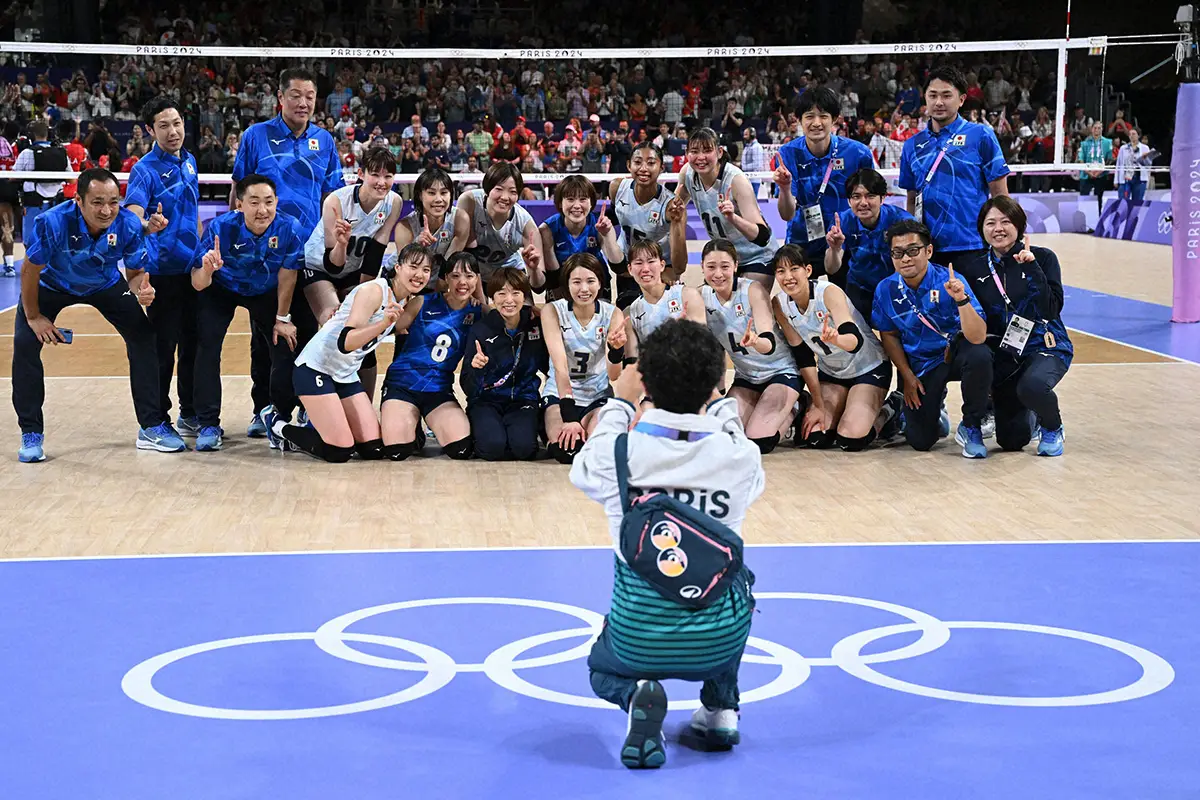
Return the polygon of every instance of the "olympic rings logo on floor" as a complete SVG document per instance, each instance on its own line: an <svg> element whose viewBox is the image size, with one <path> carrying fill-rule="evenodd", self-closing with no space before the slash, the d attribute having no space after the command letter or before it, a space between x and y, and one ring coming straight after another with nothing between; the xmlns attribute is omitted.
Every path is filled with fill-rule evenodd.
<svg viewBox="0 0 1200 800"><path fill-rule="evenodd" d="M410 702L434 693L462 673L482 673L499 686L532 698L578 707L612 708L597 697L571 694L539 686L518 675L516 671L565 663L586 657L604 622L601 614L569 604L520 598L454 597L404 601L360 609L328 621L315 632L262 634L217 640L184 647L145 660L128 671L120 684L127 697L156 710L195 717L235 720L277 720L327 717L382 709ZM780 696L806 683L814 667L833 666L876 686L925 697L976 704L1027 707L1077 707L1122 702L1149 696L1172 684L1175 673L1170 664L1157 654L1120 640L1069 629L1018 623L974 621L943 621L921 611L884 601L839 595L797 592L758 592L757 600L798 600L842 603L892 612L909 622L860 631L837 642L827 657L808 658L783 645L751 636L746 645L764 654L746 652L742 662L779 666L779 674L765 685L741 693L743 705ZM152 686L158 671L189 656L246 645L311 639L324 653L352 663L397 671L424 673L415 685L385 696L344 704L310 708L253 710L197 705L166 696ZM1041 634L1088 642L1124 654L1141 666L1142 676L1126 686L1098 693L1069 696L1031 697L978 694L946 690L904 681L878 672L873 665L909 659L930 653L948 643L953 629L1007 630ZM408 609L459 605L515 606L556 611L578 619L584 626L530 636L499 647L479 663L458 664L441 649L394 636L349 632L348 627L379 615ZM889 651L865 655L863 649L882 638L920 631L917 641ZM535 647L587 635L585 642L557 653L529 658L521 657ZM364 653L350 646L350 642L382 646L415 655L419 662ZM699 708L699 700L671 701L672 711Z"/></svg>

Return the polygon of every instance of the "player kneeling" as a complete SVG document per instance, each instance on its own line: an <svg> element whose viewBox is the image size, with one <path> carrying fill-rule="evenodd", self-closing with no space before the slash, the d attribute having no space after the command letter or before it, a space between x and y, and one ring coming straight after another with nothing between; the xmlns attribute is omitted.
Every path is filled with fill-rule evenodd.
<svg viewBox="0 0 1200 800"><path fill-rule="evenodd" d="M819 382L819 391L813 394L813 402L798 429L796 443L821 449L836 445L849 452L865 450L880 434L886 436L885 426L898 418L903 396L895 393L893 402L885 407L885 398L892 379L892 367L875 335L858 310L851 305L844 291L832 283L811 279L812 266L804 250L796 245L783 245L773 259L774 274L783 293L772 299L773 313L807 382L815 372Z"/></svg>
<svg viewBox="0 0 1200 800"><path fill-rule="evenodd" d="M643 340L638 365L625 371L616 383L616 396L601 409L595 430L573 462L571 482L605 507L616 553L611 610L587 661L594 693L628 712L629 722L620 760L629 768L657 768L665 762L662 729L668 698L660 681L668 678L702 682L701 707L692 715L691 732L711 747L727 749L740 741L738 671L754 614L753 575L742 563L741 527L750 504L762 494L765 479L759 449L744 433L736 399L720 398L716 390L725 370L722 346L704 327L689 320L670 319ZM654 398L654 406L639 417L635 405L644 392Z"/></svg>
<svg viewBox="0 0 1200 800"><path fill-rule="evenodd" d="M363 361L405 316L405 301L423 289L430 276L432 253L422 245L410 244L401 250L394 272L354 288L297 358L293 374L294 389L308 412L310 427L276 422L274 433L299 449L331 463L345 463L356 451L362 459L377 459L383 456L380 426L368 393L358 377Z"/></svg>

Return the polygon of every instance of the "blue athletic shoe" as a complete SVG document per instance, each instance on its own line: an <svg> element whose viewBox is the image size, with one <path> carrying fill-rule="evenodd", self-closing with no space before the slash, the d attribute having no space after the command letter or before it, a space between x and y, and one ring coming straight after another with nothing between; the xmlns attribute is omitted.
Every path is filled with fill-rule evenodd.
<svg viewBox="0 0 1200 800"><path fill-rule="evenodd" d="M217 451L221 449L223 445L223 429L217 426L203 426L197 436L195 449L199 452L210 451Z"/></svg>
<svg viewBox="0 0 1200 800"><path fill-rule="evenodd" d="M939 419L939 439L947 437L950 434L951 426L950 418L946 409L943 407Z"/></svg>
<svg viewBox="0 0 1200 800"><path fill-rule="evenodd" d="M290 444L276 429L280 427L277 423L289 423L290 419L285 419L277 413L273 405L269 405L260 412L259 417L266 430L266 435L270 448L284 451L293 449Z"/></svg>
<svg viewBox="0 0 1200 800"><path fill-rule="evenodd" d="M247 428L246 435L250 438L262 438L267 437L267 429L261 418L261 412L254 415L251 422Z"/></svg>
<svg viewBox="0 0 1200 800"><path fill-rule="evenodd" d="M189 417L180 416L177 420L176 425L176 429L181 436L185 437L194 438L199 434L201 427L199 418L195 416Z"/></svg>
<svg viewBox="0 0 1200 800"><path fill-rule="evenodd" d="M24 463L34 463L44 461L45 457L43 449L44 437L43 433L22 433L22 443L18 454L19 462Z"/></svg>
<svg viewBox="0 0 1200 800"><path fill-rule="evenodd" d="M1040 441L1037 453L1040 456L1057 457L1062 455L1064 451L1064 430L1061 426L1056 430L1050 430L1043 427L1039 427L1040 437Z"/></svg>
<svg viewBox="0 0 1200 800"><path fill-rule="evenodd" d="M180 436L167 421L152 428L140 428L136 443L137 450L152 450L160 452L178 452L185 451L187 447Z"/></svg>
<svg viewBox="0 0 1200 800"><path fill-rule="evenodd" d="M662 732L662 725L667 713L668 699L661 682L651 680L639 680L629 703L629 717L627 735L621 750L621 761L627 768L634 769L660 768L666 761Z"/></svg>
<svg viewBox="0 0 1200 800"><path fill-rule="evenodd" d="M984 442L981 429L977 427L969 427L964 424L960 423L956 433L955 441L963 447L962 454L964 458L986 458L988 454L987 448Z"/></svg>

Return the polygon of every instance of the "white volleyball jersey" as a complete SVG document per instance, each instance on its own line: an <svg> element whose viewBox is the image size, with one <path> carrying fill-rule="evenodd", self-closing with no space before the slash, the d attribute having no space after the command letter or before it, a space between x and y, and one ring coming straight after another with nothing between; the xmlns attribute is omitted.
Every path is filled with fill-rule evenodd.
<svg viewBox="0 0 1200 800"><path fill-rule="evenodd" d="M772 330L776 338L776 350L767 356L752 349L742 348L741 341L752 315L748 291L753 281L738 279L729 302L723 304L712 287L705 285L702 289L708 326L727 351L734 365L735 377L754 383L762 383L777 375L787 373L798 374L798 370L780 330L772 323Z"/></svg>
<svg viewBox="0 0 1200 800"><path fill-rule="evenodd" d="M791 298L782 292L779 296L782 311L792 327L816 355L819 370L832 377L842 379L851 379L872 371L886 359L881 344L858 310L847 301L852 319L863 337L863 345L856 354L824 343L821 339L822 328L829 312L824 300L825 293L832 284L825 281L810 280L810 300L806 310L802 312ZM836 329L833 319L829 317L831 326Z"/></svg>
<svg viewBox="0 0 1200 800"><path fill-rule="evenodd" d="M638 203L635 193L635 180L627 179L621 182L614 199L614 206L620 230L619 244L626 256L635 242L643 240L650 240L658 242L666 247L669 241L670 224L666 216L666 208L673 195L662 183L658 185L657 192L647 204L643 205Z"/></svg>
<svg viewBox="0 0 1200 800"><path fill-rule="evenodd" d="M369 318L368 325L375 324L384 318L384 309L389 301L395 299L387 280L382 277L355 287L343 301L331 319L325 323L304 348L295 363L329 375L336 383L352 383L358 380L358 372L364 358L378 346L381 339L392 331L393 326L389 326L384 332L355 351L344 353L338 348L338 340L351 312L357 294L363 287L373 285L380 287L383 291L381 302Z"/></svg>
<svg viewBox="0 0 1200 800"><path fill-rule="evenodd" d="M432 249L436 257L435 268L442 257L446 255L453 240L453 233L456 207L451 206L447 212L441 226L430 231L437 240ZM402 218L402 222L407 225L412 234L412 239L415 243L424 229L424 221L418 212L415 210Z"/></svg>
<svg viewBox="0 0 1200 800"><path fill-rule="evenodd" d="M524 243L524 229L534 221L528 211L518 204L513 207L507 219L499 229L494 226L485 208L486 194L481 187L466 193L474 199L471 240L477 243L469 249L477 256L481 269L481 276L485 282L494 270L503 266L515 267L524 271L525 265L520 253Z"/></svg>
<svg viewBox="0 0 1200 800"><path fill-rule="evenodd" d="M672 318L679 319L685 316L684 304L682 295L684 287L682 284L676 284L667 288L657 303L652 304L640 295L630 305L627 310L627 315L631 321L638 342L642 341L667 320Z"/></svg>
<svg viewBox="0 0 1200 800"><path fill-rule="evenodd" d="M611 388L608 376L607 339L615 306L605 301L597 301L598 309L586 327L582 325L572 312L572 301L564 298L552 302L557 313L567 359L572 392L577 406L583 407L608 394ZM551 361L543 396L556 397L558 393L555 368Z"/></svg>
<svg viewBox="0 0 1200 800"><path fill-rule="evenodd" d="M777 239L772 235L766 245L756 245L728 222L718 209L720 202L727 198L732 199L738 211L732 188L735 177L743 174L739 168L725 162L719 168L716 180L711 188L705 188L699 175L692 169L690 164L684 166L679 180L684 181L692 201L700 215L705 228L711 238L725 238L733 242L738 255L740 265L768 264L779 247Z"/></svg>
<svg viewBox="0 0 1200 800"><path fill-rule="evenodd" d="M403 203L397 192L391 191L368 212L364 211L359 202L359 184L336 189L332 194L339 199L343 220L352 221L351 237L348 244L345 266L335 276L351 275L359 272L368 241L375 238L394 208ZM305 268L325 273L324 256L326 246L324 223L321 218L305 244Z"/></svg>

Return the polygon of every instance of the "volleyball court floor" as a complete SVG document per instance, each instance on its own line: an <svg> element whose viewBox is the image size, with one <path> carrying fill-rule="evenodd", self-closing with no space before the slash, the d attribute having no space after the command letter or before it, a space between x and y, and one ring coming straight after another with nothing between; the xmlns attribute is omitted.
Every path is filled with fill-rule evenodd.
<svg viewBox="0 0 1200 800"><path fill-rule="evenodd" d="M1200 643L1188 616L1200 598L1196 489L1200 460L1193 399L1200 393L1200 326L1169 326L1170 258L1167 248L1069 235L1036 237L1061 256L1077 358L1060 389L1067 434L1065 457L1042 460L1025 451L968 463L949 441L923 455L895 445L858 455L780 450L765 459L769 486L744 528L759 604L741 676L743 742L733 753L698 753L678 741L697 687L669 683L668 764L656 774L630 774L618 762L624 715L591 697L586 652L608 603L612 558L601 510L572 488L558 464L460 463L429 455L402 464L326 465L243 438L249 407L244 318L225 346L227 450L216 454L138 453L121 341L88 309L69 310L59 323L76 329L75 345L47 349L47 463L27 466L0 450L0 603L0 670L7 724L0 735L6 797L652 797L751 792L763 797L1189 797L1200 780L1189 742L1200 702ZM0 315L0 369L9 370L12 311ZM19 440L12 409L0 407L0 445Z"/></svg>

